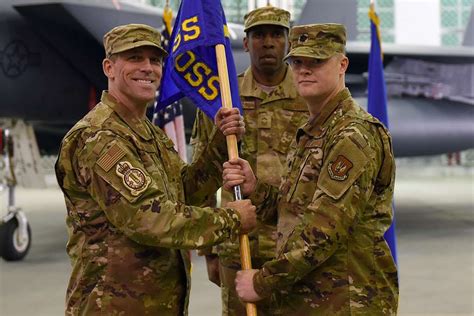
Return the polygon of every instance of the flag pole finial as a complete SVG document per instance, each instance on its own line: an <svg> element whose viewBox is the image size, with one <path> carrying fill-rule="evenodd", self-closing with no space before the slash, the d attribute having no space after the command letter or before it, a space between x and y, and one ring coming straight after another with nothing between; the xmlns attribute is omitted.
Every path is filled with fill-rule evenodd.
<svg viewBox="0 0 474 316"><path fill-rule="evenodd" d="M172 32L172 11L169 5L169 0L166 0L165 5L163 11L163 21L167 30L168 34L171 34Z"/></svg>

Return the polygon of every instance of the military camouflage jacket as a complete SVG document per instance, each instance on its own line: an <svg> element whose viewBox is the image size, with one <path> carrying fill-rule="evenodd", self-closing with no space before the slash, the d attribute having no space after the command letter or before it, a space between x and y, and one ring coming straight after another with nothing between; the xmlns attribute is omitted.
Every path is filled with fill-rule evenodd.
<svg viewBox="0 0 474 316"><path fill-rule="evenodd" d="M221 167L226 155L219 156L217 151L203 150L200 158L188 167L183 163L174 149L173 144L160 129L154 126L147 119L141 120L132 118L124 106L120 106L110 95L104 92L101 102L71 129L64 138L56 166L57 180L64 194L68 212L67 219L69 238L67 249L73 268L67 292L67 315L186 315L190 282L190 264L189 251L179 249L191 249L208 246L233 237L239 233L239 215L231 209L201 208L188 205L200 203L216 190L221 182Z"/></svg>
<svg viewBox="0 0 474 316"><path fill-rule="evenodd" d="M383 237L392 220L392 203L395 166L392 152L390 135L382 124L358 106L352 99L348 90L344 89L326 106L318 117L299 129L291 146L287 162L289 172L284 176L279 191L260 184L251 197L261 216L270 217L275 215L273 209L278 208L278 226L277 259L267 262L254 277L254 287L261 297L272 296L275 315L369 315L396 314L398 298L397 270L389 249Z"/></svg>
<svg viewBox="0 0 474 316"><path fill-rule="evenodd" d="M242 140L240 156L249 162L260 181L278 187L280 182L290 144L297 129L306 122L309 114L306 104L302 98L298 96L294 86L291 72L287 69L284 79L275 89L268 94L262 90L254 79L251 69L249 68L238 76L239 88L243 110L246 132ZM274 258L275 254L276 228L275 223L267 223L259 222L256 230L249 235L252 257L269 258ZM199 153L208 140L213 123L199 110L195 122L192 142L195 152ZM218 246L219 255L222 263L234 264L239 262L238 244L224 243ZM232 201L232 194L223 191L221 202Z"/></svg>

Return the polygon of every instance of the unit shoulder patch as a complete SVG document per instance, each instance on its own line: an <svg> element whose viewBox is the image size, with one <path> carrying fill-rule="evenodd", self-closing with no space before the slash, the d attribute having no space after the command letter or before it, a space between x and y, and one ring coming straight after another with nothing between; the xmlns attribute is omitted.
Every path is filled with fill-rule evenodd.
<svg viewBox="0 0 474 316"><path fill-rule="evenodd" d="M348 177L348 172L352 169L353 165L353 164L349 159L342 155L338 155L336 159L336 160L329 162L328 167L328 172L331 179L338 181L343 181L347 179Z"/></svg>
<svg viewBox="0 0 474 316"><path fill-rule="evenodd" d="M327 154L327 157L323 163L323 170L318 180L318 186L321 190L334 199L338 199L348 190L364 171L369 161L369 157L366 156L365 152L348 137L341 139Z"/></svg>
<svg viewBox="0 0 474 316"><path fill-rule="evenodd" d="M116 166L116 174L121 177L124 185L130 192L134 196L138 196L139 194L147 189L151 181L150 177L146 175L144 171L139 168L133 167L130 162L126 161L120 161Z"/></svg>

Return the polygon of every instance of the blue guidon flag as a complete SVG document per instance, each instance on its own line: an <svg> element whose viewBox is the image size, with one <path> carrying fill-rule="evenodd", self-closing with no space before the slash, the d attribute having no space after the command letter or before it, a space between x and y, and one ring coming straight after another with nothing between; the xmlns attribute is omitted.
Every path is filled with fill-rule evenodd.
<svg viewBox="0 0 474 316"><path fill-rule="evenodd" d="M241 109L236 72L230 45L229 34L223 9L219 0L182 0L174 25L168 51L169 55L165 61L163 78L162 79L157 108L161 109L185 96L189 98L212 119L222 105L215 48L217 44L225 45L229 80L233 106Z"/></svg>
<svg viewBox="0 0 474 316"><path fill-rule="evenodd" d="M371 30L371 45L369 57L368 82L368 112L378 119L388 128L389 124L388 118L386 89L385 85L382 55L381 41L379 27L379 19L375 11L373 3L370 6L369 15ZM385 233L384 237L388 244L395 262L397 264L396 238L395 231L395 216L394 214L392 224Z"/></svg>

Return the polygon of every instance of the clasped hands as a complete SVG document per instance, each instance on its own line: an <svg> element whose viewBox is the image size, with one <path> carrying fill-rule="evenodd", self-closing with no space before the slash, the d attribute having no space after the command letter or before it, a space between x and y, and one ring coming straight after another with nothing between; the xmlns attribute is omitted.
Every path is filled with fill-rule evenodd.
<svg viewBox="0 0 474 316"><path fill-rule="evenodd" d="M246 160L239 158L230 160L223 165L224 168L223 173L223 188L228 191L232 190L234 186L240 185L243 196L249 196L255 190L257 181L255 176L249 164ZM245 302L255 302L262 299L255 291L253 283L253 276L260 270L252 269L250 270L246 270L238 271L235 280L237 293L240 299ZM228 206L230 206L229 202Z"/></svg>

